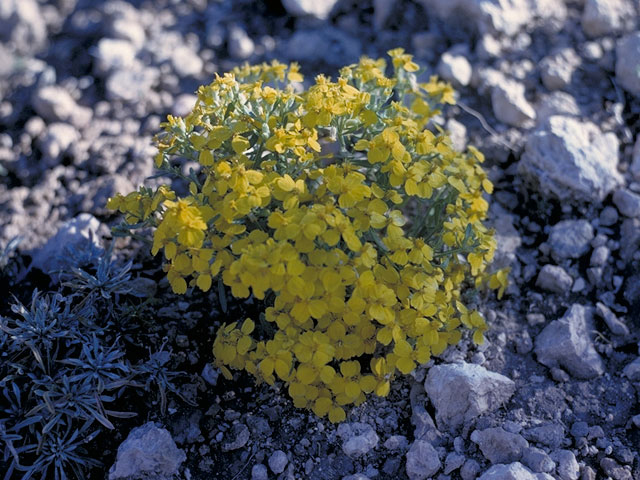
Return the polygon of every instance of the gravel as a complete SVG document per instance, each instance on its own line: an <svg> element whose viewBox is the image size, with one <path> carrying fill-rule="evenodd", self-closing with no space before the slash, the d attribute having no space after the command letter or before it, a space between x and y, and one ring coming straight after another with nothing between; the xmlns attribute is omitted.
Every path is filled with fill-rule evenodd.
<svg viewBox="0 0 640 480"><path fill-rule="evenodd" d="M0 252L15 235L22 237L17 254L27 279L6 295L29 296L34 287L52 289L40 272L58 269L65 246L86 243L100 250L113 244L115 256L134 260L132 288L159 303L157 322L150 325L149 340L163 344L184 375L175 380L183 398L167 391L171 435L155 423L157 455L139 453L141 467L154 459L167 467L149 466L176 478L354 480L394 478L477 479L640 478L638 431L640 308L640 138L638 134L640 56L637 5L630 0L375 0L368 2L321 0L178 2L4 0L0 4ZM298 61L308 83L320 72L336 78L339 68L365 55L378 59L394 46L404 46L423 67L418 83L437 73L456 86L458 105L442 109L436 120L450 132L455 149L475 145L486 154L485 167L496 191L489 199L491 226L497 231L494 269L510 267L509 286L499 301L492 295L469 296L469 301L485 315L489 328L481 346L464 339L407 377L397 376L387 399L373 396L347 412L346 428L293 407L282 384L255 386L240 376L224 381L210 362L213 329L237 313L219 314L212 306L217 295L168 297L159 264L137 240L114 239L109 230L118 220L103 205L116 192L165 183L167 178L145 179L154 173L152 139L168 114L183 116L194 106L197 87L243 62ZM165 423L151 394L140 398L138 417L117 422L115 433L86 444L88 454L116 467L126 434L148 420ZM95 470L89 480L105 474Z"/></svg>

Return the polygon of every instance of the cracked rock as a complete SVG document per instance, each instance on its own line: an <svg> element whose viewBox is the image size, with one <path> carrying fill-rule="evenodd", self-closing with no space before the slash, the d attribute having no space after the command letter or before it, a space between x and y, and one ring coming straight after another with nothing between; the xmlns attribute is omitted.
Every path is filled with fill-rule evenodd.
<svg viewBox="0 0 640 480"><path fill-rule="evenodd" d="M553 115L529 136L519 167L521 173L535 181L543 194L556 197L561 201L576 202L574 201L600 202L612 191L623 183L623 178L617 170L619 141L614 133L602 133L594 123L581 121L573 117Z"/></svg>
<svg viewBox="0 0 640 480"><path fill-rule="evenodd" d="M535 447L528 447L523 452L522 459L522 463L532 470L533 472L540 473L550 473L554 471L556 465L545 451Z"/></svg>
<svg viewBox="0 0 640 480"><path fill-rule="evenodd" d="M618 335L624 337L628 336L630 332L628 328L607 306L600 302L596 302L596 310L598 314L605 322L610 331L615 335Z"/></svg>
<svg viewBox="0 0 640 480"><path fill-rule="evenodd" d="M498 426L497 428L489 428L481 431L476 429L470 436L471 441L477 444L485 457L493 464L514 462L520 460L524 450L530 445L521 435L508 432Z"/></svg>
<svg viewBox="0 0 640 480"><path fill-rule="evenodd" d="M433 476L441 469L441 463L436 450L430 443L423 440L416 440L412 445L406 455L406 473L410 480L424 480Z"/></svg>
<svg viewBox="0 0 640 480"><path fill-rule="evenodd" d="M140 427L134 428L129 434L127 438L118 448L116 461L109 471L109 480L153 478L157 480L169 480L178 473L179 466L187 459L184 451L178 449L170 434L166 429L157 427L152 421Z"/></svg>
<svg viewBox="0 0 640 480"><path fill-rule="evenodd" d="M578 480L579 476L579 466L574 453L568 450L559 450L551 453L551 459L557 463L557 469L556 471L559 477L563 480Z"/></svg>
<svg viewBox="0 0 640 480"><path fill-rule="evenodd" d="M578 304L573 304L561 319L553 321L539 334L535 341L535 351L538 361L549 368L560 367L565 369L576 378L585 379L595 378L604 372L603 362L596 350L591 339L591 333L593 329L593 316L592 309Z"/></svg>
<svg viewBox="0 0 640 480"><path fill-rule="evenodd" d="M459 364L439 365L430 368L425 384L425 389L436 411L436 419L439 426L454 430L466 423L472 422L479 416L485 413L493 411L509 400L515 391L515 385L513 381L503 375L490 371L479 365L464 363Z"/></svg>

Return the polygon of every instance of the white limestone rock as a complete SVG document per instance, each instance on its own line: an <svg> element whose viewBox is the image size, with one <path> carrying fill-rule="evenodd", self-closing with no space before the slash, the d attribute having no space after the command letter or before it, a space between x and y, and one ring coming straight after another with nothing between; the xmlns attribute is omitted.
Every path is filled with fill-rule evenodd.
<svg viewBox="0 0 640 480"><path fill-rule="evenodd" d="M439 428L455 430L467 423L474 422L476 418L485 413L494 411L511 398L515 391L515 383L503 375L490 371L479 365L464 363L459 364L437 365L430 369L425 382L425 388L430 400L436 411L436 418Z"/></svg>
<svg viewBox="0 0 640 480"><path fill-rule="evenodd" d="M584 122L572 117L553 115L529 136L519 166L520 173L534 180L544 195L557 197L560 201L579 202L600 202L612 191L623 183L623 176L617 171L619 141L614 133L602 133L596 125L590 122Z"/></svg>

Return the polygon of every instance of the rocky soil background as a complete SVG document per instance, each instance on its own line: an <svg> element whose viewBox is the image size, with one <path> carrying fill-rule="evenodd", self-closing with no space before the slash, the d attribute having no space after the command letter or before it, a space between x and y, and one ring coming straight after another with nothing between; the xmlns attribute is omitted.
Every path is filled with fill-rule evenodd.
<svg viewBox="0 0 640 480"><path fill-rule="evenodd" d="M482 309L491 327L484 345L477 347L467 340L393 385L389 398L374 398L349 412L346 422L336 427L292 406L285 391L253 384L243 375L228 383L208 364L215 327L233 315L220 313L214 296L172 296L165 282L154 283L144 268L160 266L139 242L116 240L116 253L136 259L133 282L159 298L154 336L166 339L174 367L186 372L164 416L155 402L141 402L137 418L116 424L117 429L88 451L106 465L91 472L91 478L381 480L385 479L640 480L640 2L633 0L276 0L257 2L245 0L105 0L0 0L0 250L19 235L18 264L10 293L28 299L32 287L54 288L45 274L56 269L56 254L63 246L88 240L104 248L113 241L108 229L119 221L104 208L107 197L134 189L153 173L152 137L167 114L186 115L194 103L196 86L245 61L298 61L308 79L320 72L335 75L338 68L363 56L381 57L389 49L401 45L427 67L426 76L436 73L456 86L460 104L444 113L441 120L460 148L472 143L487 155L487 168L496 187L490 214L499 241L498 264L512 266L511 284L502 300L486 299Z"/></svg>

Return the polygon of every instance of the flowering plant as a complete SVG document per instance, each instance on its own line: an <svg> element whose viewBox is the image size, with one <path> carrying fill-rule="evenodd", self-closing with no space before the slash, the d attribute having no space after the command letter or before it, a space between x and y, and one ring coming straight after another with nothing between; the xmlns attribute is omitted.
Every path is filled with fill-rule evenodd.
<svg viewBox="0 0 640 480"><path fill-rule="evenodd" d="M357 64L342 68L337 82L320 75L309 89L300 93L293 87L303 80L297 65L267 64L237 68L198 90L198 102L186 118L169 117L158 140L157 168L181 174L171 163L176 156L199 162L199 170L188 177L190 195L180 199L167 186L119 195L109 200L108 207L122 211L130 227L154 226L153 254L164 251L168 279L175 293L185 293L190 285L208 291L214 282L237 298L253 297L266 303L259 330L252 318L220 327L213 345L216 365L230 378L230 368L247 370L258 380L272 384L278 379L286 383L296 406L308 408L336 423L345 419L345 405L363 403L366 394L387 395L396 372L406 374L460 340L462 327L472 330L475 342L481 343L486 326L482 314L463 305L462 293L466 287L478 288L486 284L504 291L507 271L486 273L495 249L493 234L483 224L489 206L482 193L491 193L493 187L480 165L484 156L471 146L466 153L456 152L444 130L430 123L443 103L454 104L452 87L433 78L427 83L417 82L418 65L401 48L390 51L394 75L385 76L386 61L364 58Z"/></svg>

